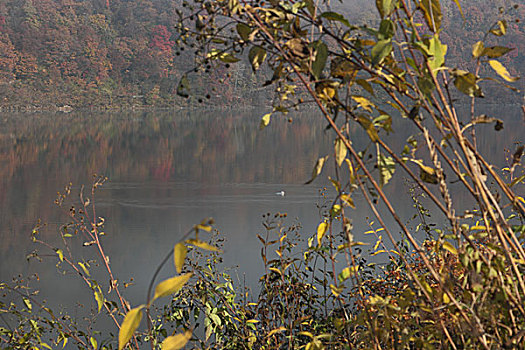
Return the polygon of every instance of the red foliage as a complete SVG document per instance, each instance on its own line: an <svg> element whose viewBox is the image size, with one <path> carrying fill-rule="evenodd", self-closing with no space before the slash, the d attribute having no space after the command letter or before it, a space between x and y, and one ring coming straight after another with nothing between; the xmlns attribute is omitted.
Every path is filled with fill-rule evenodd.
<svg viewBox="0 0 525 350"><path fill-rule="evenodd" d="M152 38L150 42L150 47L162 51L171 51L176 42L170 40L171 35L172 35L164 25L158 25L153 28L152 33Z"/></svg>

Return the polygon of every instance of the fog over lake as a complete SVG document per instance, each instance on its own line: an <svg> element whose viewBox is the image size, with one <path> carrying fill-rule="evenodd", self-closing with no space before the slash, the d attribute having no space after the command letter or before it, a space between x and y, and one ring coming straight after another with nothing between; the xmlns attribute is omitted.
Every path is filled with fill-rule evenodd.
<svg viewBox="0 0 525 350"><path fill-rule="evenodd" d="M307 112L286 117L274 117L268 127L261 131L258 127L262 111L245 111L237 112L220 110L211 112L187 111L100 114L86 113L54 114L0 114L0 280L8 281L17 274L28 275L38 272L40 280L32 282L50 302L67 305L92 294L75 275L61 276L56 270L57 256L31 242L30 233L39 218L48 225L42 232L42 237L56 243L58 227L68 220L53 203L56 196L70 181L73 185L72 199L76 199L81 186L85 184L88 194L93 173L106 175L110 180L96 194L97 215L106 218L104 243L116 276L121 281L129 281L133 276L135 285L125 290L133 303L144 302L148 281L157 264L187 230L207 217L213 217L220 234L226 241L224 247L224 266L239 266L236 277L255 288L263 268L260 257L260 244L255 235L263 232L262 213L286 212L288 223L301 222L301 237L308 238L313 234L321 218L319 207L326 200L319 194L324 186L332 195L334 191L326 177L334 173L333 156L320 178L305 186L317 158L332 153L330 134L319 114ZM524 126L519 106L486 106L482 112L505 120L505 128L497 133L491 124L477 128L479 149L500 167L505 165L505 148L514 149L514 143L522 139ZM400 171L386 189L400 201L407 201L402 216L408 222L415 213L408 193L409 183ZM373 220L367 206L360 202L357 210L351 212L356 238L372 242L376 238L364 236L368 222ZM406 128L403 121L394 120L392 139L400 150L412 129ZM75 251L79 260L95 258L92 248L82 247L80 240ZM356 130L356 136L352 140L357 149L363 149L370 141L361 130ZM43 256L43 262L25 259L37 247ZM164 277L174 272L170 265L163 270ZM361 194L355 193L353 201L362 201Z"/></svg>

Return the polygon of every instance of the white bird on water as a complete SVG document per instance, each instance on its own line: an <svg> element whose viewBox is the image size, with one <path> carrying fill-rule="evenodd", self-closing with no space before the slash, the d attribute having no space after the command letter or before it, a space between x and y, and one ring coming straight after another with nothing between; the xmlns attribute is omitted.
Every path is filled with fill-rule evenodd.
<svg viewBox="0 0 525 350"><path fill-rule="evenodd" d="M282 190L279 192L274 193L279 196L283 196L284 197L285 196L285 192Z"/></svg>

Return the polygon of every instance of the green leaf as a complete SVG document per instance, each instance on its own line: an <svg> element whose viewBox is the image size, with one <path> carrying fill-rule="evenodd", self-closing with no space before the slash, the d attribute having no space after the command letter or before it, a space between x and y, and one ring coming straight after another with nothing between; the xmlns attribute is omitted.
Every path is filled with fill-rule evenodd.
<svg viewBox="0 0 525 350"><path fill-rule="evenodd" d="M507 30L507 24L506 20L501 20L497 22L495 27L490 30L490 33L496 36L502 36L506 34Z"/></svg>
<svg viewBox="0 0 525 350"><path fill-rule="evenodd" d="M328 227L328 223L324 221L318 225L317 232L317 238L318 244L320 247L322 240L322 239L327 231Z"/></svg>
<svg viewBox="0 0 525 350"><path fill-rule="evenodd" d="M344 268L338 276L338 279L340 283L342 283L351 277L352 271L356 269L353 268L348 267Z"/></svg>
<svg viewBox="0 0 525 350"><path fill-rule="evenodd" d="M397 1L391 0L376 0L376 5L377 9L380 14L381 18L383 18L387 17L392 13L395 8L396 4Z"/></svg>
<svg viewBox="0 0 525 350"><path fill-rule="evenodd" d="M187 248L184 242L179 242L181 243L177 243L174 247L174 263L177 273L181 273L187 253Z"/></svg>
<svg viewBox="0 0 525 350"><path fill-rule="evenodd" d="M375 96L374 90L373 89L371 85L366 80L362 79L356 79L356 81L354 81L370 94L373 96Z"/></svg>
<svg viewBox="0 0 525 350"><path fill-rule="evenodd" d="M454 84L458 90L471 97L484 97L481 88L477 84L478 78L472 73L463 70L453 69L450 73L455 77Z"/></svg>
<svg viewBox="0 0 525 350"><path fill-rule="evenodd" d="M210 251L220 252L220 249L205 242L197 239L191 239L187 240L187 243L195 246L202 249Z"/></svg>
<svg viewBox="0 0 525 350"><path fill-rule="evenodd" d="M382 40L386 40L390 39L394 36L395 32L395 26L394 22L389 19L383 19L380 24L378 35L378 39Z"/></svg>
<svg viewBox="0 0 525 350"><path fill-rule="evenodd" d="M342 15L338 13L329 11L330 12L325 12L321 14L321 17L326 19L330 21L337 21L345 25L346 26L351 28L352 27L347 19Z"/></svg>
<svg viewBox="0 0 525 350"><path fill-rule="evenodd" d="M433 72L444 64L445 60L445 56L447 52L447 45L445 45L440 42L438 34L434 34L433 38L431 40L430 38L428 53L432 56L429 60L429 64Z"/></svg>
<svg viewBox="0 0 525 350"><path fill-rule="evenodd" d="M372 121L375 126L383 128L385 131L390 132L392 131L391 124L392 126L392 117L385 112L381 110L378 110L381 114Z"/></svg>
<svg viewBox="0 0 525 350"><path fill-rule="evenodd" d="M250 63L251 63L253 71L254 71L258 70L266 58L267 54L266 50L258 46L253 46L250 50L248 55Z"/></svg>
<svg viewBox="0 0 525 350"><path fill-rule="evenodd" d="M181 333L176 335L165 338L161 345L161 349L164 350L178 350L184 348L184 347L192 337L192 331L188 330L184 332L186 333Z"/></svg>
<svg viewBox="0 0 525 350"><path fill-rule="evenodd" d="M269 125L272 113L266 113L261 119L259 127L261 130L265 128L268 124Z"/></svg>
<svg viewBox="0 0 525 350"><path fill-rule="evenodd" d="M321 42L323 41L319 41L317 42L316 43L316 54L314 62L312 64L312 72L315 78L315 79L319 79L321 76L322 72L325 67L328 55L328 49L325 43Z"/></svg>
<svg viewBox="0 0 525 350"><path fill-rule="evenodd" d="M519 77L515 77L511 76L507 69L498 61L496 60L489 60L489 63L493 70L499 75L507 81L512 82L519 80Z"/></svg>
<svg viewBox="0 0 525 350"><path fill-rule="evenodd" d="M176 293L185 285L192 275L192 273L186 273L186 274L178 276L173 277L165 280L157 285L155 289L155 294L153 300Z"/></svg>
<svg viewBox="0 0 525 350"><path fill-rule="evenodd" d="M392 46L391 39L387 39L383 40L379 40L374 46L371 51L371 59L372 65L376 65L381 63L385 57L386 57L390 54L392 50Z"/></svg>
<svg viewBox="0 0 525 350"><path fill-rule="evenodd" d="M243 40L248 43L250 35L252 31L252 29L247 25L243 23L238 23L236 26L237 31L242 40Z"/></svg>
<svg viewBox="0 0 525 350"><path fill-rule="evenodd" d="M485 48L483 51L483 55L488 57L491 58L497 58L502 56L515 49L501 46L493 46L491 47Z"/></svg>
<svg viewBox="0 0 525 350"><path fill-rule="evenodd" d="M424 16L430 30L437 34L441 25L442 17L440 2L439 0L420 0L420 6L424 14Z"/></svg>
<svg viewBox="0 0 525 350"><path fill-rule="evenodd" d="M427 70L426 70L424 75L418 77L417 85L421 91L425 96L430 98L431 92L435 89L435 85L433 80L431 76L429 75Z"/></svg>
<svg viewBox="0 0 525 350"><path fill-rule="evenodd" d="M341 167L342 164L347 155L347 150L346 146L343 141L339 138L337 138L335 142L335 153L336 161L338 166Z"/></svg>
<svg viewBox="0 0 525 350"><path fill-rule="evenodd" d="M142 317L142 309L145 306L143 305L137 307L130 310L126 315L120 328L119 333L119 345L118 349L122 350L131 338L133 334L140 324Z"/></svg>
<svg viewBox="0 0 525 350"><path fill-rule="evenodd" d="M325 162L328 158L328 156L324 156L326 157L319 158L316 163L312 172L312 174L311 179L306 182L305 183L305 184L309 184L314 181L317 176L321 173Z"/></svg>
<svg viewBox="0 0 525 350"><path fill-rule="evenodd" d="M316 13L316 8L314 4L313 0L304 0L304 2L310 14L310 15L314 16Z"/></svg>

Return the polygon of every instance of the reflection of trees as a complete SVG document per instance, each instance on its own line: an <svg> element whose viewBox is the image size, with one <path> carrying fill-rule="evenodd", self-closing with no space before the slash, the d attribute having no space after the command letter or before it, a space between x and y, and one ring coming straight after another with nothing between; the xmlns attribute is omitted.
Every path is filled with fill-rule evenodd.
<svg viewBox="0 0 525 350"><path fill-rule="evenodd" d="M280 182L301 183L308 177L312 164L320 149L326 149L323 138L314 137L324 125L314 122L312 117L295 119L293 126L275 117L272 126L261 132L257 129L260 115L244 117L225 112L193 113L186 114L152 113L123 115L23 115L4 118L0 127L0 204L2 208L0 219L4 225L0 233L3 244L7 247L7 240L14 240L19 233L28 232L28 225L40 217L50 217L54 210L52 203L57 191L70 181L76 185L90 182L90 175L94 173L105 173L113 181L148 182L168 181L205 183ZM6 232L6 227L10 228L15 234ZM290 152L280 152L289 148Z"/></svg>
<svg viewBox="0 0 525 350"><path fill-rule="evenodd" d="M73 115L23 115L0 118L0 203L2 210L0 217L3 226L0 237L6 250L17 235L29 232L30 226L39 217L50 217L55 210L51 204L58 190L71 180L75 185L88 184L92 173L105 173L113 182L191 182L209 184L234 183L301 183L308 179L315 159L330 152L330 146L322 135L325 125L314 115L293 116L293 124L275 115L269 127L262 131L258 130L260 113L242 115L224 111L198 112L129 114ZM512 148L512 142L520 139L523 128L518 107L506 108L499 106L479 112L506 119L505 130L496 134L491 126L480 126L478 135L479 147L497 164L503 165L503 146L494 147L494 137L498 137ZM392 125L395 133L389 136L397 140L392 144L401 150L409 132L400 125ZM356 128L352 141L362 149L370 140L362 130ZM391 191L406 191L401 180L389 185Z"/></svg>
<svg viewBox="0 0 525 350"><path fill-rule="evenodd" d="M113 178L145 181L150 177L160 180L204 181L211 170L214 174L212 181L248 181L263 173L269 181L281 179L283 174L288 181L301 181L282 170L285 164L294 164L297 154L310 161L316 157L322 140L312 137L323 125L312 126L311 122L296 119L292 128L275 120L279 126L259 133L257 127L258 120L247 122L240 117L230 116L196 118L173 116L166 114L145 114L140 116L134 115L123 118L119 116L91 116L87 118L81 115L50 120L42 116L12 118L5 122L0 138L2 168L0 174L5 179L10 179L18 172L32 166L38 166L45 173L65 172L70 173L76 171L89 172L104 171ZM291 147L296 151L290 154L270 151L260 152L254 157L255 150L264 150L267 145ZM231 167L224 164L234 164L242 169L242 173Z"/></svg>

